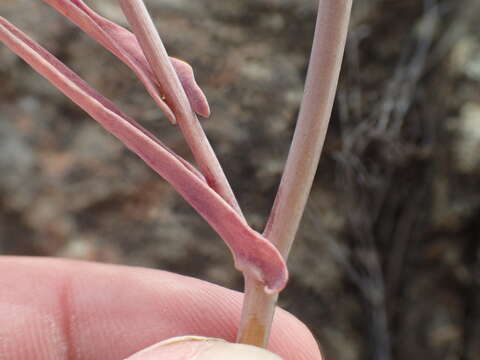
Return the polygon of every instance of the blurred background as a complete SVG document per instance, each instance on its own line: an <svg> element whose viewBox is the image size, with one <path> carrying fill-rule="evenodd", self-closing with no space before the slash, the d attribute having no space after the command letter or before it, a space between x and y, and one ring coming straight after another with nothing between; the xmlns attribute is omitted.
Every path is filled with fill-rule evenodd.
<svg viewBox="0 0 480 360"><path fill-rule="evenodd" d="M319 340L327 359L351 360L370 359L479 359L480 345L480 2L476 0L356 0L333 118L310 201L290 260L291 280L279 303L307 323ZM169 186L85 114L4 47L0 45L0 254L55 256L166 269L241 290L242 280L221 240ZM248 219L257 231L263 228L278 185L298 111L314 27L316 0L147 0L170 54L191 62L198 81L207 94L213 111L212 118L203 122ZM169 124L128 69L43 2L31 0L1 0L0 13L45 46L89 82L186 158L192 159L177 129ZM115 0L87 1L102 14L122 25L127 25Z"/></svg>

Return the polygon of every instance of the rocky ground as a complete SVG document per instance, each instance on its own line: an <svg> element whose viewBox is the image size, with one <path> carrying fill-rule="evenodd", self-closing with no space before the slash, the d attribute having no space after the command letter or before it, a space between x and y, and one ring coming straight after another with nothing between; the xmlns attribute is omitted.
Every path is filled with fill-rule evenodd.
<svg viewBox="0 0 480 360"><path fill-rule="evenodd" d="M478 1L355 0L352 24L333 119L307 212L290 261L292 278L280 304L306 322L317 336L328 359L476 359L480 350L480 94L480 7ZM161 268L201 278L240 290L243 283L221 241L181 198L135 156L4 47L0 45L0 253L66 257ZM251 225L260 230L264 226L280 177L299 106L314 24L316 0L245 0L215 1L160 0L148 2L170 54L188 60L196 70L197 79L208 96L214 115L203 123ZM168 124L130 71L40 0L2 0L0 13L31 35L134 118L139 120L179 153L191 159L177 128ZM118 23L126 24L114 0L90 2L97 10Z"/></svg>

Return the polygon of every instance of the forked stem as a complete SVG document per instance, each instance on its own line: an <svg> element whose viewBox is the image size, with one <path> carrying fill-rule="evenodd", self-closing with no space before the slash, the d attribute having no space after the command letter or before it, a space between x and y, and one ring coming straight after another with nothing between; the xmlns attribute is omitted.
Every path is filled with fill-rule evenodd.
<svg viewBox="0 0 480 360"><path fill-rule="evenodd" d="M188 145L209 185L242 216L242 213L233 192L221 166L191 106L175 70L153 22L143 0L120 0L123 11L132 28L147 59L164 92L165 101L171 108Z"/></svg>
<svg viewBox="0 0 480 360"><path fill-rule="evenodd" d="M292 143L277 195L264 234L278 249L286 260L294 240L307 202L323 146L335 96L348 29L352 0L320 0L310 62L307 74L304 94ZM253 279L245 279L245 297L240 328L237 341L258 346L267 346L275 307L278 296L265 294L262 285Z"/></svg>

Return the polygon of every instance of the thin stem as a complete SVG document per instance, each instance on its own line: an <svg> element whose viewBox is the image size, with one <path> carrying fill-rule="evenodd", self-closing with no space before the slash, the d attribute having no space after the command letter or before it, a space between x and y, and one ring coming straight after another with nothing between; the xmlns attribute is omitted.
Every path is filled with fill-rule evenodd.
<svg viewBox="0 0 480 360"><path fill-rule="evenodd" d="M196 115L192 109L186 94L176 73L165 48L143 0L119 0L127 19L130 23L140 45L164 93L165 101L172 109L184 137L209 185L241 215L241 211L234 194L220 164L204 132Z"/></svg>
<svg viewBox="0 0 480 360"><path fill-rule="evenodd" d="M312 53L306 81L304 97L302 103L296 128L286 166L272 211L264 234L274 243L283 255L287 257L296 234L310 191L317 168L324 142L336 91L346 39L352 0L320 0L319 8Z"/></svg>
<svg viewBox="0 0 480 360"><path fill-rule="evenodd" d="M267 295L264 290L264 285L260 282L245 275L245 292L240 326L238 331L237 342L261 347L267 346L276 304L278 298L278 294L271 295Z"/></svg>
<svg viewBox="0 0 480 360"><path fill-rule="evenodd" d="M336 91L346 39L352 3L352 0L320 0L312 52L306 82L304 95L291 147L277 195L264 234L279 250L282 255L287 258L299 226L315 175L324 142ZM247 278L242 319L238 341L263 346L267 344L277 296L267 295L256 281Z"/></svg>

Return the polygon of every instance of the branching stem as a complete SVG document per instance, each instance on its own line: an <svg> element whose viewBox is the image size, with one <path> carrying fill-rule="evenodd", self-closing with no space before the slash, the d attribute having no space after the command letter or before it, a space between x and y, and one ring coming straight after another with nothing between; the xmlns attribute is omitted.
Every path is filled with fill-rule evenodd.
<svg viewBox="0 0 480 360"><path fill-rule="evenodd" d="M279 188L264 234L279 250L282 255L287 258L299 226L315 175L325 138L334 100L346 39L352 3L352 0L320 0L311 57L306 80L304 95L291 147ZM266 295L260 283L247 278L245 282L245 297L241 323L238 338L239 342L260 346L267 346L277 295Z"/></svg>
<svg viewBox="0 0 480 360"><path fill-rule="evenodd" d="M143 0L119 0L122 8L135 34L154 73L162 87L166 102L172 109L179 126L194 157L209 185L241 215L242 213L233 192L221 166L191 106L159 35L146 7Z"/></svg>

